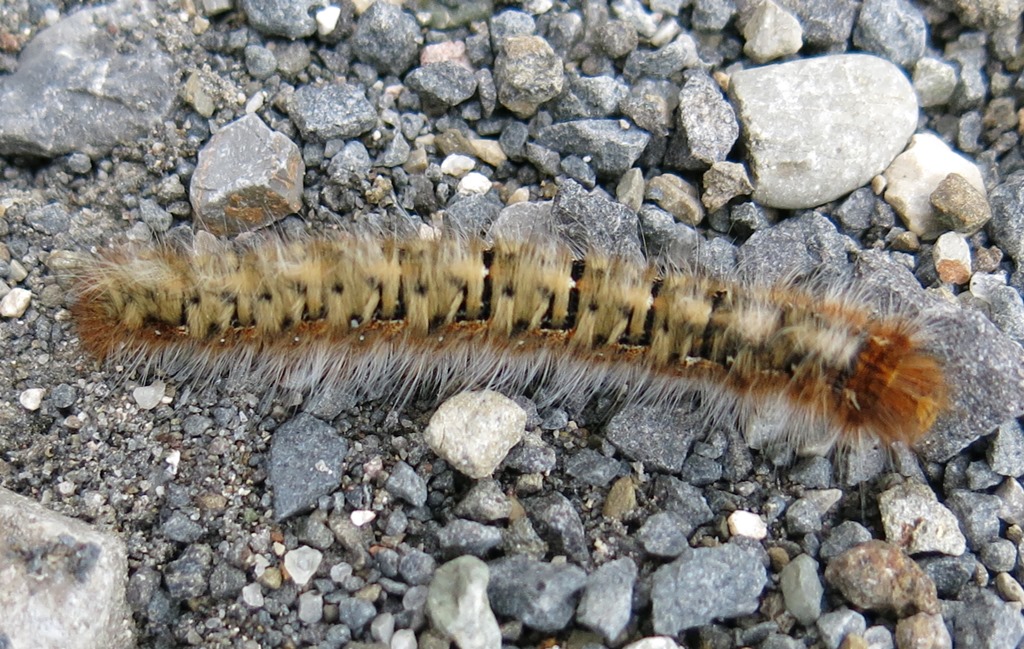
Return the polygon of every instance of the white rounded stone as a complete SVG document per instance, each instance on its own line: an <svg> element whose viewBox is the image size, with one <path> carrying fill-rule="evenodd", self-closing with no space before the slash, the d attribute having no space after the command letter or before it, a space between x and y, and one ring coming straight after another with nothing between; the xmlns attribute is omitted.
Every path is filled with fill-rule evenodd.
<svg viewBox="0 0 1024 649"><path fill-rule="evenodd" d="M759 515L749 512L741 510L737 510L730 514L727 521L731 536L740 536L754 539L761 540L767 537L767 526L765 522Z"/></svg>
<svg viewBox="0 0 1024 649"><path fill-rule="evenodd" d="M971 278L971 256L968 242L964 236L955 232L946 232L939 237L933 248L933 259L935 267L941 281L958 285L966 284Z"/></svg>
<svg viewBox="0 0 1024 649"><path fill-rule="evenodd" d="M909 230L926 240L933 240L944 231L937 219L930 198L937 187L951 172L959 174L984 196L987 195L980 171L974 163L955 152L938 137L929 133L913 135L910 146L892 161L884 173L886 184L884 198L897 212Z"/></svg>
<svg viewBox="0 0 1024 649"><path fill-rule="evenodd" d="M460 178L475 168L475 162L471 157L460 154L450 154L441 162L441 171L445 174Z"/></svg>
<svg viewBox="0 0 1024 649"><path fill-rule="evenodd" d="M470 172L461 179L458 184L457 190L460 194L473 195L479 195L486 194L492 188L492 181L479 172Z"/></svg>
<svg viewBox="0 0 1024 649"><path fill-rule="evenodd" d="M766 206L790 209L809 208L834 200L869 182L901 152L918 125L918 107L915 92L901 69L882 58L861 54L823 56L739 71L731 76L729 92L742 127L755 187L753 199Z"/></svg>
<svg viewBox="0 0 1024 649"><path fill-rule="evenodd" d="M0 301L0 316L7 318L17 318L22 316L27 309L31 301L32 295L31 291L20 288L13 288Z"/></svg>
<svg viewBox="0 0 1024 649"><path fill-rule="evenodd" d="M30 388L21 392L19 396L19 402L26 410L35 411L40 408L42 399L45 393L45 389L41 388Z"/></svg>
<svg viewBox="0 0 1024 649"><path fill-rule="evenodd" d="M458 394L444 402L433 415L424 434L425 440L434 452L452 465L455 469L472 478L478 479L490 476L512 447L519 443L525 430L526 413L520 406L510 399L494 391L485 390L477 392L465 392Z"/></svg>
<svg viewBox="0 0 1024 649"><path fill-rule="evenodd" d="M286 553L283 560L284 567L294 583L301 587L308 583L319 567L323 556L321 552L308 546L301 546Z"/></svg>

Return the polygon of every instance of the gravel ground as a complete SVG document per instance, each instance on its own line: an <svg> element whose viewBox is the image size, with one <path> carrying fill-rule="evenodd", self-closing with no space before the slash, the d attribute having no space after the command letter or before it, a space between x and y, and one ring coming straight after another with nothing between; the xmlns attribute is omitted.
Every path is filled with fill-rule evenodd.
<svg viewBox="0 0 1024 649"><path fill-rule="evenodd" d="M1024 301L1024 152L1019 141L1024 59L1020 0L662 0L372 3L368 0L198 0L75 4L8 0L0 9L0 344L0 612L0 647L447 647L802 647L1018 647L1024 638L1024 487ZM478 230L549 219L598 247L674 259L768 281L807 274L849 278L870 299L928 317L952 387L951 407L916 453L871 450L795 459L751 448L731 426L710 426L699 408L610 407L602 401L537 406L543 399L468 392L439 405L428 395L403 407L334 390L310 396L220 379L198 387L99 366L77 346L68 281L76 254L111 242L170 238L201 228L225 237L260 228L318 232L356 221L420 226L443 221Z"/></svg>

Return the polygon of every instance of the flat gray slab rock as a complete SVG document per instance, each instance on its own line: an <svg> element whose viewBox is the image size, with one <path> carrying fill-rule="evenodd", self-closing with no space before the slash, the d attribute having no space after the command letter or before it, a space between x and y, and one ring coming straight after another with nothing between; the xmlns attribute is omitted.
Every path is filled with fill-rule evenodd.
<svg viewBox="0 0 1024 649"><path fill-rule="evenodd" d="M169 111L175 98L176 85L167 81L176 78L174 63L141 27L157 17L148 3L124 1L111 5L78 11L38 34L21 52L17 72L0 79L0 154L51 158L71 152L83 152L95 157L105 155L114 145L132 142L155 126Z"/></svg>
<svg viewBox="0 0 1024 649"><path fill-rule="evenodd" d="M755 181L754 200L767 206L788 209L809 208L829 202L864 185L884 169L904 148L917 127L918 111L917 98L909 81L898 67L880 58L868 55L854 54L821 57L744 70L733 74L728 92L737 110L749 156L749 164Z"/></svg>
<svg viewBox="0 0 1024 649"><path fill-rule="evenodd" d="M127 559L125 547L118 538L79 521L52 512L34 501L0 488L0 643L5 647L32 647L36 649L102 649L131 646L131 615L126 605Z"/></svg>

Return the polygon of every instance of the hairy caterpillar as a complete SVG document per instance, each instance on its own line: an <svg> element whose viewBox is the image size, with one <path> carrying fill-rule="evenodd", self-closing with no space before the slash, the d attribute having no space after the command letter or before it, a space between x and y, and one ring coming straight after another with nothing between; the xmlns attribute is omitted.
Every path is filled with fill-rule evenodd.
<svg viewBox="0 0 1024 649"><path fill-rule="evenodd" d="M638 401L675 400L696 395L717 415L767 415L766 420L780 422L775 435L800 449L870 439L912 445L927 432L948 401L941 362L923 349L923 330L908 318L874 315L871 309L833 292L824 296L788 285L758 287L600 253L576 257L565 243L539 237L492 242L466 237L396 238L349 234L332 238L292 239L271 236L232 244L197 235L195 246L125 246L104 251L78 276L79 290L73 309L83 346L98 358L194 382L232 373L265 385L280 384L305 391L344 385L361 394L391 393L401 397L428 386L444 394L475 386L515 392L540 383L551 399L604 390Z"/></svg>

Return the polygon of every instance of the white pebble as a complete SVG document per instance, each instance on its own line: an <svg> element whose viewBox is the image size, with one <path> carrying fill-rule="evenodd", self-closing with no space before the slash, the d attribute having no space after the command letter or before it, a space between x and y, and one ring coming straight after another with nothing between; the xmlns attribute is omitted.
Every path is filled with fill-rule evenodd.
<svg viewBox="0 0 1024 649"><path fill-rule="evenodd" d="M45 389L41 388L29 388L20 393L19 400L20 404L27 410L31 411L35 411L40 408L42 399L45 393Z"/></svg>
<svg viewBox="0 0 1024 649"><path fill-rule="evenodd" d="M373 511L367 510L356 510L351 513L350 518L351 522L357 527L361 527L375 520L376 515Z"/></svg>
<svg viewBox="0 0 1024 649"><path fill-rule="evenodd" d="M152 385L136 387L133 391L133 397L140 408L144 410L149 410L154 408L160 404L165 394L166 387L163 381L155 381Z"/></svg>
<svg viewBox="0 0 1024 649"><path fill-rule="evenodd" d="M961 285L967 283L971 276L971 258L970 249L965 237L957 232L948 232L941 235L936 242L933 249L933 260L939 277L943 282Z"/></svg>
<svg viewBox="0 0 1024 649"><path fill-rule="evenodd" d="M285 569L294 583L301 587L308 583L318 569L322 559L322 552L308 546L302 546L286 553L283 561Z"/></svg>
<svg viewBox="0 0 1024 649"><path fill-rule="evenodd" d="M457 177L461 177L475 168L475 163L473 159L467 156L459 154L449 154L441 164L441 171L445 174Z"/></svg>
<svg viewBox="0 0 1024 649"><path fill-rule="evenodd" d="M976 164L955 152L938 137L929 133L914 135L908 148L896 158L884 172L886 183L884 198L898 213L908 229L926 240L934 239L943 231L943 227L938 221L929 199L941 181L953 172L962 176L983 195L987 195L981 174Z"/></svg>
<svg viewBox="0 0 1024 649"><path fill-rule="evenodd" d="M332 4L319 10L316 14L315 18L317 25L317 31L319 36L326 36L333 32L337 24L341 14L341 8Z"/></svg>
<svg viewBox="0 0 1024 649"><path fill-rule="evenodd" d="M477 392L464 392L456 395L443 403L432 416L424 435L425 440L434 452L463 474L476 479L490 476L512 447L521 441L525 429L526 412L511 399L493 391L486 390Z"/></svg>
<svg viewBox="0 0 1024 649"><path fill-rule="evenodd" d="M20 288L13 288L0 302L0 316L8 318L17 318L22 316L27 309L31 301L32 293L28 290Z"/></svg>
<svg viewBox="0 0 1024 649"><path fill-rule="evenodd" d="M642 639L625 646L624 649L678 649L679 647L672 638L661 636L654 636Z"/></svg>
<svg viewBox="0 0 1024 649"><path fill-rule="evenodd" d="M417 645L415 634L415 632L410 629L402 629L395 632L391 640L390 649L416 649Z"/></svg>
<svg viewBox="0 0 1024 649"><path fill-rule="evenodd" d="M255 582L249 584L242 588L242 598L244 603L250 607L255 608L261 608L264 604L264 599L260 584Z"/></svg>
<svg viewBox="0 0 1024 649"><path fill-rule="evenodd" d="M301 621L307 624L314 624L320 622L323 617L323 598L322 594L314 590L302 593L299 597L298 610L298 616Z"/></svg>
<svg viewBox="0 0 1024 649"><path fill-rule="evenodd" d="M767 537L767 526L764 520L758 515L748 511L737 510L728 516L728 525L731 536L740 536L750 538L757 540L761 540Z"/></svg>
<svg viewBox="0 0 1024 649"><path fill-rule="evenodd" d="M463 177L458 184L457 190L461 194L472 195L470 194L482 195L487 193L492 188L492 182L485 176L478 172L470 172Z"/></svg>

